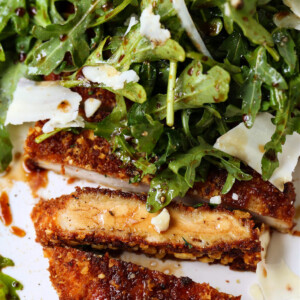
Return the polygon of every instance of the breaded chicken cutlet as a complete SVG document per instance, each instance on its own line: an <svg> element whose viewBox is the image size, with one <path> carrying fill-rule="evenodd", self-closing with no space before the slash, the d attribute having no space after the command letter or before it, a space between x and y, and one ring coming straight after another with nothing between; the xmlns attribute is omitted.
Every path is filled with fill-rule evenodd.
<svg viewBox="0 0 300 300"><path fill-rule="evenodd" d="M124 163L113 153L109 142L103 138L95 136L92 130L84 130L77 134L65 131L60 132L39 144L35 142L36 137L42 134L43 121L39 121L30 131L26 141L25 150L28 164L47 169L74 177L88 179L102 185L136 193L147 192L151 178L146 175L138 185L129 183L130 179L141 173L132 163ZM251 181L236 181L231 191L225 195L220 194L226 178L226 171L215 169L211 170L207 180L203 183L196 183L186 196L195 200L208 202L212 196L220 195L222 199L222 205L227 208L248 211L261 221L283 232L291 231L293 224L295 195L293 183L286 183L284 192L280 191L269 182L263 180L259 174L248 167L246 171L254 177ZM94 96L102 101L101 108L87 121L98 122L108 115L114 105L114 97L112 93L99 89L92 89ZM84 102L89 96L89 88L77 88L76 91L82 95ZM232 198L233 193L236 194L237 200ZM80 108L82 114L82 108L82 104Z"/></svg>
<svg viewBox="0 0 300 300"><path fill-rule="evenodd" d="M51 281L58 294L60 299L67 300L79 300L83 299L96 300L112 299L125 300L153 299L208 300L213 300L240 299L240 297L235 297L218 291L205 283L196 283L187 277L178 278L172 275L167 275L158 271L153 271L143 267L134 264L111 258L107 254L103 256L70 248L55 247L53 248L44 248L44 254L49 260L49 269Z"/></svg>
<svg viewBox="0 0 300 300"><path fill-rule="evenodd" d="M233 269L254 271L258 262L262 259L261 249L266 249L267 245L262 245L260 239L263 235L268 235L268 231L261 227L256 226L249 213L238 211L230 211L220 208L212 209L207 205L197 208L188 207L177 203L172 203L168 208L171 219L169 229L159 234L151 223L152 218L158 214L148 214L145 204L146 196L104 189L88 188L78 189L75 193L46 201L42 200L33 208L32 217L36 231L38 242L45 246L62 245L74 246L81 245L87 245L97 249L119 249L133 251L140 251L161 258L165 256L173 256L180 259L187 259L229 265Z"/></svg>

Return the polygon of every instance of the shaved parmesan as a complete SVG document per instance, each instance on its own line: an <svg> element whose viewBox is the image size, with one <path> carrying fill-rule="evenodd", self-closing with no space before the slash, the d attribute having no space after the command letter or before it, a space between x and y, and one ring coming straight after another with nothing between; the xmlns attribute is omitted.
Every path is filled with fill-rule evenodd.
<svg viewBox="0 0 300 300"><path fill-rule="evenodd" d="M155 230L159 233L163 232L161 231L166 231L169 227L170 219L170 215L167 209L165 207L157 216L152 218L151 220L151 224L154 225Z"/></svg>
<svg viewBox="0 0 300 300"><path fill-rule="evenodd" d="M124 25L128 25L128 27L125 33L124 34L125 37L129 31L130 33L131 28L138 23L138 21L135 15L134 15L132 16L131 16L128 24L124 24Z"/></svg>
<svg viewBox="0 0 300 300"><path fill-rule="evenodd" d="M261 160L265 151L263 146L272 139L271 138L275 130L275 126L271 121L273 116L268 113L260 113L257 117L253 127L251 129L247 129L243 123L240 124L217 139L214 147L242 160L259 173L261 174ZM282 148L282 153L278 153L279 167L274 172L269 181L280 190L283 191L284 187L284 183L288 182L292 180L292 173L297 163L300 152L300 135L296 132L292 135L287 135L285 143Z"/></svg>
<svg viewBox="0 0 300 300"><path fill-rule="evenodd" d="M283 2L286 6L290 7L290 8L295 14L296 15L299 17L300 17L300 1L298 0L283 0Z"/></svg>
<svg viewBox="0 0 300 300"><path fill-rule="evenodd" d="M173 0L173 6L177 13L183 27L186 31L197 49L202 53L207 56L211 58L212 57L206 47L198 31L197 30L192 18L189 13L184 0Z"/></svg>
<svg viewBox="0 0 300 300"><path fill-rule="evenodd" d="M221 196L214 196L210 198L210 204L217 204L215 205L221 204Z"/></svg>
<svg viewBox="0 0 300 300"><path fill-rule="evenodd" d="M283 28L290 28L298 30L300 30L300 17L292 13L287 12L287 13L280 12L276 14L275 14L273 18L273 20L276 25L277 26Z"/></svg>
<svg viewBox="0 0 300 300"><path fill-rule="evenodd" d="M85 126L84 121L84 120L81 116L77 116L75 120L69 121L65 118L65 116L59 113L57 114L56 114L54 118L50 119L49 121L45 123L42 129L44 133L48 133L53 131L57 128L62 128L79 127L83 128Z"/></svg>
<svg viewBox="0 0 300 300"><path fill-rule="evenodd" d="M260 287L260 289L265 299L279 300L288 299L300 299L300 278L290 270L288 266L282 261L277 264L267 264L263 261L258 263L256 273ZM258 287L255 288L258 289Z"/></svg>
<svg viewBox="0 0 300 300"><path fill-rule="evenodd" d="M84 108L86 117L88 118L92 116L97 111L101 104L101 101L97 99L93 98L88 98L84 103Z"/></svg>
<svg viewBox="0 0 300 300"><path fill-rule="evenodd" d="M112 66L105 64L101 64L97 66L87 66L82 69L82 73L88 80L102 84L115 90L123 89L125 83L134 82L139 82L139 77L134 70L129 70L124 72L120 72Z"/></svg>
<svg viewBox="0 0 300 300"><path fill-rule="evenodd" d="M149 39L152 43L157 44L162 44L166 42L171 36L169 30L161 28L160 17L159 15L154 15L152 9L152 5L149 5L148 7L144 9L141 15L140 20L141 25L140 30L141 35L142 35Z"/></svg>
<svg viewBox="0 0 300 300"><path fill-rule="evenodd" d="M54 81L35 82L24 78L21 78L14 93L12 102L8 109L5 125L9 124L18 125L27 122L50 119L44 126L45 132L51 131L56 128L63 128L72 126L83 127L83 122L78 119L78 114L79 104L82 98L78 93L74 92L67 88L61 86L58 82Z"/></svg>

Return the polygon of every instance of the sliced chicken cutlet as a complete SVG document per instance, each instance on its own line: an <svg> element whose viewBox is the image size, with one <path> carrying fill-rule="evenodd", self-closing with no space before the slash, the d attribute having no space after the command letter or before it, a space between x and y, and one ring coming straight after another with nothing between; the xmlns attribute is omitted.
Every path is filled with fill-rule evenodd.
<svg viewBox="0 0 300 300"><path fill-rule="evenodd" d="M221 193L224 184L226 180L227 174L226 170L215 169L209 173L207 180L204 182L199 182L195 183L194 187L188 191L186 198L192 199L196 201L202 200L208 202L211 197L220 196L222 204L225 208L247 210L257 219L273 227L282 232L288 232L293 228L294 224L293 220L295 213L295 209L294 204L296 196L293 184L290 182L286 184L283 192L277 189L274 185L267 181L263 181L261 175L252 169L247 167L246 172L253 177L251 181L236 181L231 190L226 194Z"/></svg>
<svg viewBox="0 0 300 300"><path fill-rule="evenodd" d="M75 193L46 201L42 200L33 208L32 217L37 235L37 241L45 246L62 245L76 246L81 245L88 245L97 249L109 248L143 252L161 258L167 255L182 259L200 260L206 262L212 262L230 265L232 269L247 270L255 270L257 264L262 258L261 250L267 246L261 244L260 238L264 235L268 235L268 231L256 226L248 213L239 211L230 211L223 209L212 209L207 205L197 208L188 207L181 204L173 203L168 208L170 219L169 229L161 233L156 232L155 228L151 223L152 218L156 216L147 212L145 202L146 196L103 189L88 188L78 189Z"/></svg>
<svg viewBox="0 0 300 300"><path fill-rule="evenodd" d="M93 132L89 130L85 130L77 135L70 132L61 132L39 144L35 143L35 138L40 135L43 122L38 122L34 128L30 130L26 143L25 149L28 157L27 162L34 165L60 173L66 174L70 176L89 180L105 186L117 188L127 191L139 193L148 191L150 181L150 177L144 177L141 183L137 184L130 184L129 180L140 173L132 164L122 162L112 153L110 145L105 139L95 136ZM226 171L213 169L204 183L196 183L193 189L188 192L187 197L199 201L209 201L212 196L220 195L222 199L223 206L231 209L234 208L248 211L260 220L283 232L289 231L293 226L295 194L293 184L288 182L283 193L267 181L263 181L260 174L249 168L247 170L254 178L249 181L236 181L231 191L225 195L220 194L226 178Z"/></svg>
<svg viewBox="0 0 300 300"><path fill-rule="evenodd" d="M54 248L44 248L44 254L49 260L49 269L51 281L58 294L60 299L67 300L77 300L86 299L93 300L116 299L120 300L164 299L176 299L184 300L197 299L206 300L213 299L217 300L236 299L241 299L228 294L222 293L205 283L196 283L186 276L180 278L157 271L153 271L143 267L116 259L111 258L107 255L101 256L92 253L70 248L54 247Z"/></svg>

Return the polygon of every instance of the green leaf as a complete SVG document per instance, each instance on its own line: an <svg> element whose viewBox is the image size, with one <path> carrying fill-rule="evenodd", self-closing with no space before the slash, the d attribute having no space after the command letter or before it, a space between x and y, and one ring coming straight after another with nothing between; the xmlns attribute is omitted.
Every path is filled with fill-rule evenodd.
<svg viewBox="0 0 300 300"><path fill-rule="evenodd" d="M239 66L241 58L245 56L247 54L248 50L248 44L241 32L237 30L235 30L232 34L228 36L224 42L220 46L219 50L228 52L226 56L229 61L233 64Z"/></svg>
<svg viewBox="0 0 300 300"><path fill-rule="evenodd" d="M5 61L5 55L4 50L1 43L0 44L0 62L3 61Z"/></svg>
<svg viewBox="0 0 300 300"><path fill-rule="evenodd" d="M242 110L245 115L244 120L246 126L250 128L253 126L256 116L261 106L261 100L262 96L261 91L262 84L264 83L271 88L271 87L275 86L279 89L288 89L287 83L280 73L267 62L267 57L265 48L259 46L254 52L246 56L250 66L249 72L242 89Z"/></svg>
<svg viewBox="0 0 300 300"><path fill-rule="evenodd" d="M32 33L34 37L45 42L36 47L31 55L27 58L26 62L29 66L29 73L33 75L47 75L57 68L63 60L67 52L70 52L72 57L73 62L76 67L80 67L83 65L89 54L89 46L86 39L85 32L93 20L95 11L99 5L103 4L103 0L98 0L94 1L90 0L81 1L71 0L75 7L75 14L70 17L64 24L50 24L44 28L40 26L35 26Z"/></svg>
<svg viewBox="0 0 300 300"><path fill-rule="evenodd" d="M289 87L289 91L288 95L284 92L277 89L273 92L273 104L277 109L275 119L274 117L273 122L276 126L276 129L269 142L264 147L266 151L263 156L262 161L262 176L264 180L268 180L272 175L274 171L279 165L277 154L282 151L282 146L285 142L287 134L293 134L293 132L299 130L300 116L293 116L295 108L300 104L300 75L290 81Z"/></svg>
<svg viewBox="0 0 300 300"><path fill-rule="evenodd" d="M147 200L147 209L151 212L155 212L168 205L175 197L184 197L188 189L194 185L197 169L200 165L203 158L208 156L218 166L227 170L228 174L229 174L236 179L241 180L249 180L253 178L241 170L237 160L225 153L214 148L198 136L199 144L201 145L191 148L186 154L177 154L172 157L167 169L158 174L151 182ZM229 186L233 184L233 180L229 178L224 190L225 192L228 191Z"/></svg>
<svg viewBox="0 0 300 300"><path fill-rule="evenodd" d="M135 143L137 144L137 149L139 152L143 152L147 154L151 154L158 141L160 137L163 132L163 124L158 121L154 121L151 116L145 113L145 105L134 104L130 110L128 114L128 123L132 136L136 139Z"/></svg>
<svg viewBox="0 0 300 300"><path fill-rule="evenodd" d="M36 12L33 18L35 24L43 27L47 27L46 26L51 24L51 22L49 14L50 6L49 8L50 2L54 2L50 0L35 0L32 4L32 5L35 9Z"/></svg>
<svg viewBox="0 0 300 300"><path fill-rule="evenodd" d="M243 6L240 8L236 8L232 6L229 0L227 2L219 7L223 10L223 15L230 19L239 25L243 32L246 37L252 42L259 45L273 47L274 43L271 34L259 23L255 20L256 4L257 0L251 0L243 1ZM231 24L230 29L229 35L233 29Z"/></svg>
<svg viewBox="0 0 300 300"><path fill-rule="evenodd" d="M93 27L98 26L108 21L113 18L127 7L133 0L125 0L121 2L121 4L114 8L103 11L103 14L96 19L89 27Z"/></svg>
<svg viewBox="0 0 300 300"><path fill-rule="evenodd" d="M147 210L152 213L158 211L162 208L167 206L176 196L183 197L186 193L189 188L189 186L181 175L177 174L174 174L171 170L167 168L167 169L158 174L151 182L150 187L148 194L147 201Z"/></svg>
<svg viewBox="0 0 300 300"><path fill-rule="evenodd" d="M29 17L26 8L26 1L24 0L0 0L0 33L1 33L8 23L11 20L14 26L14 29L16 33L20 34L24 34L27 30L29 22Z"/></svg>
<svg viewBox="0 0 300 300"><path fill-rule="evenodd" d="M287 29L279 28L278 28L273 32L272 36L275 43L280 54L283 58L287 66L287 68L282 70L288 75L292 75L294 73L298 59L295 47L295 44L292 38Z"/></svg>
<svg viewBox="0 0 300 300"><path fill-rule="evenodd" d="M13 93L19 80L24 74L26 71L26 66L21 63L13 64L13 57L8 52L8 58L6 62L0 63L0 150L0 173L5 171L12 159L12 144L9 137L7 130L4 125L6 117L6 113L13 96Z"/></svg>
<svg viewBox="0 0 300 300"><path fill-rule="evenodd" d="M121 127L123 127L125 120L126 122L127 115L127 111L125 102L123 97L118 95L116 97L116 105L112 112L103 120L97 123L86 122L85 127L86 129L90 129L94 131L95 135L102 137L108 140L109 141L112 135Z"/></svg>
<svg viewBox="0 0 300 300"><path fill-rule="evenodd" d="M162 45L153 46L150 40L140 34L140 25L138 24L131 28L130 32L124 38L122 43L116 51L109 59L107 63L112 65L121 71L125 71L129 69L130 65L133 63L142 63L145 61L157 61L163 59L175 61L184 61L185 57L185 51L175 40L169 39Z"/></svg>
<svg viewBox="0 0 300 300"><path fill-rule="evenodd" d="M141 3L141 11L148 7L150 4L153 8L153 10L154 14L162 16L161 17L161 21L165 20L176 15L176 12L173 5L171 1L167 0L142 0Z"/></svg>
<svg viewBox="0 0 300 300"><path fill-rule="evenodd" d="M229 89L230 75L224 70L218 66L215 66L208 71L206 75L202 73L202 65L199 61L195 60L187 66L176 81L174 107L174 111L190 108L197 108L201 107L206 103L216 103L225 101L227 98ZM157 95L151 102L151 113L153 113L160 119L166 118L166 110L167 104L165 95Z"/></svg>
<svg viewBox="0 0 300 300"><path fill-rule="evenodd" d="M1 300L12 299L16 300L20 299L17 293L17 290L22 290L23 288L22 284L18 281L2 272L1 269L6 267L9 266L14 266L14 264L12 260L8 258L6 258L0 255L0 298Z"/></svg>
<svg viewBox="0 0 300 300"><path fill-rule="evenodd" d="M2 172L6 170L12 159L12 147L13 147L9 137L9 135L4 125L0 123L0 150L1 148L0 155L0 172Z"/></svg>

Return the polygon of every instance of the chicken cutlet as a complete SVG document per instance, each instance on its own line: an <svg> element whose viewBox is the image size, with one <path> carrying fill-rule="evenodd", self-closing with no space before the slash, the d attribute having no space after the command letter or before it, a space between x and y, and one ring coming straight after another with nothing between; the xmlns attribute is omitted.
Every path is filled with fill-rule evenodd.
<svg viewBox="0 0 300 300"><path fill-rule="evenodd" d="M211 287L206 283L196 283L187 277L182 277L178 278L172 275L167 275L161 272L150 270L132 263L125 262L121 260L110 258L107 254L102 256L72 248L65 248L59 247L49 248L44 248L44 254L49 260L49 269L51 282L58 293L60 299L69 300L92 299L124 299L128 300L133 299L178 299L183 300L188 299L203 300L216 299L214 300L241 299L237 297L228 294L222 293Z"/></svg>
<svg viewBox="0 0 300 300"><path fill-rule="evenodd" d="M60 132L39 144L35 143L35 138L42 133L43 122L38 122L34 128L30 130L25 147L28 164L51 170L68 175L72 177L81 178L89 180L105 186L117 188L127 191L139 193L148 191L151 178L146 175L139 184L135 184L129 183L131 178L140 173L131 163L123 163L119 158L115 156L108 142L103 138L95 136L92 130L84 130L78 134L70 132ZM215 169L211 170L206 181L202 183L196 183L193 189L191 189L185 197L200 201L209 201L212 196L221 195L223 206L231 209L233 208L248 211L260 220L282 232L286 232L292 229L293 225L295 195L294 188L292 183L286 183L284 192L280 191L267 181L263 181L260 174L249 168L246 171L254 177L249 181L236 181L229 193L225 195L220 194L227 175L226 171ZM238 199L231 198L234 193Z"/></svg>
<svg viewBox="0 0 300 300"><path fill-rule="evenodd" d="M147 212L145 202L147 196L96 188L78 188L73 194L46 201L42 200L33 208L32 217L36 231L38 242L45 246L62 245L74 246L81 245L87 245L97 249L119 249L133 251L138 251L161 258L165 256L171 256L181 259L198 260L206 262L228 265L233 269L244 270L255 270L257 264L262 258L262 248L266 249L266 245L261 244L260 237L269 232L262 227L256 226L249 213L236 210L230 211L220 208L213 209L206 205L198 208L188 207L178 203L172 203L168 208L170 222L168 230L158 233L150 221L159 213L151 214Z"/></svg>

